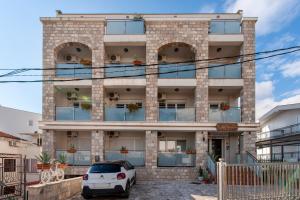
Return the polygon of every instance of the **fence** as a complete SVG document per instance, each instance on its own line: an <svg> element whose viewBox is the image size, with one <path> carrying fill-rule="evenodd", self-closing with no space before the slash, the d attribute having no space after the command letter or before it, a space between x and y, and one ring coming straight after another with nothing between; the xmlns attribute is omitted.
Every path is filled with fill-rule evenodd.
<svg viewBox="0 0 300 200"><path fill-rule="evenodd" d="M220 161L217 165L218 191L218 200L243 199L300 199L300 175L300 163L265 163L243 164L228 164L224 162Z"/></svg>

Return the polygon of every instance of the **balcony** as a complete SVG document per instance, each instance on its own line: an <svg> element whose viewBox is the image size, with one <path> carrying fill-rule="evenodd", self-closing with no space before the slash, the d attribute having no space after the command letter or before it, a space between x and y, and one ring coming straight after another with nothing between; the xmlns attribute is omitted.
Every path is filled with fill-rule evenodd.
<svg viewBox="0 0 300 200"><path fill-rule="evenodd" d="M300 134L300 124L294 124L294 125L283 127L275 130L259 133L257 135L257 140L260 141L270 139L274 139L283 137L287 136L291 136Z"/></svg>
<svg viewBox="0 0 300 200"><path fill-rule="evenodd" d="M106 23L106 34L109 35L140 35L145 34L144 20L108 20Z"/></svg>
<svg viewBox="0 0 300 200"><path fill-rule="evenodd" d="M158 155L158 166L161 167L191 167L195 166L195 154L187 154L183 152L159 152Z"/></svg>
<svg viewBox="0 0 300 200"><path fill-rule="evenodd" d="M210 27L209 34L241 34L241 28L240 21L232 20L214 20L210 22Z"/></svg>
<svg viewBox="0 0 300 200"><path fill-rule="evenodd" d="M161 64L163 65L159 65L159 78L171 78L175 79L186 78L195 78L196 70L195 72L196 67L195 64ZM183 71L186 70L188 71ZM171 73L168 73L169 72Z"/></svg>
<svg viewBox="0 0 300 200"><path fill-rule="evenodd" d="M109 161L118 160L125 160L129 161L132 165L137 166L144 166L145 164L145 152L143 151L128 151L128 153L122 153L119 151L105 151L105 160Z"/></svg>
<svg viewBox="0 0 300 200"><path fill-rule="evenodd" d="M144 121L145 119L145 109L143 108L139 108L138 110L130 112L128 108L107 107L106 107L105 108L105 121Z"/></svg>
<svg viewBox="0 0 300 200"><path fill-rule="evenodd" d="M210 64L209 67L212 67L208 69L208 78L213 79L241 79L241 64L239 63L237 64L233 64L217 67L219 65L223 65L221 64Z"/></svg>
<svg viewBox="0 0 300 200"><path fill-rule="evenodd" d="M174 121L191 122L195 121L195 108L159 108L159 121Z"/></svg>
<svg viewBox="0 0 300 200"><path fill-rule="evenodd" d="M106 65L107 68L105 70L105 77L108 78L114 78L118 77L123 78L145 78L145 67L143 66L139 66L127 64L109 64L111 65Z"/></svg>
<svg viewBox="0 0 300 200"><path fill-rule="evenodd" d="M209 109L209 121L212 122L234 122L238 123L241 122L241 111L239 107L232 107L227 110L213 109Z"/></svg>
<svg viewBox="0 0 300 200"><path fill-rule="evenodd" d="M59 63L61 64L56 64L56 77L71 78L92 78L92 67L91 65L75 64L65 64Z"/></svg>
<svg viewBox="0 0 300 200"><path fill-rule="evenodd" d="M55 119L59 121L86 121L91 120L91 112L90 110L86 110L78 107L63 107L57 106L56 109Z"/></svg>
<svg viewBox="0 0 300 200"><path fill-rule="evenodd" d="M67 157L67 163L68 165L79 166L89 166L91 163L91 152L87 150L79 150L75 153L68 153L67 150L56 150L56 158L59 158L60 153L61 154L65 154Z"/></svg>

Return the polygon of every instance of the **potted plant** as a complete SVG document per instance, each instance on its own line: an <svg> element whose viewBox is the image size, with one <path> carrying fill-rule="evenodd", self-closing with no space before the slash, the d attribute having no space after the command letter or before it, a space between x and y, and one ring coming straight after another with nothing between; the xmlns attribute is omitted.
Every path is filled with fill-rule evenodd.
<svg viewBox="0 0 300 200"><path fill-rule="evenodd" d="M203 178L202 182L206 184L209 184L209 175L207 170L205 168L203 171Z"/></svg>
<svg viewBox="0 0 300 200"><path fill-rule="evenodd" d="M59 162L58 168L65 169L67 166L67 155L63 153L61 155L60 153L57 161Z"/></svg>
<svg viewBox="0 0 300 200"><path fill-rule="evenodd" d="M92 61L88 59L81 59L80 62L80 64L87 65L92 65Z"/></svg>
<svg viewBox="0 0 300 200"><path fill-rule="evenodd" d="M81 108L84 110L91 110L91 108L92 106L90 102L82 102L81 104Z"/></svg>
<svg viewBox="0 0 300 200"><path fill-rule="evenodd" d="M50 161L51 161L51 157L47 152L43 152L38 156L36 156L36 160L37 159L39 163L37 165L37 169L40 170L49 170L51 166Z"/></svg>
<svg viewBox="0 0 300 200"><path fill-rule="evenodd" d="M230 109L229 103L223 102L222 102L220 106L221 110L225 110L223 111L228 110Z"/></svg>
<svg viewBox="0 0 300 200"><path fill-rule="evenodd" d="M68 150L66 151L69 153L76 153L77 151L74 144L71 144Z"/></svg>
<svg viewBox="0 0 300 200"><path fill-rule="evenodd" d="M203 170L201 166L200 167L198 173L198 179L201 183L203 180Z"/></svg>
<svg viewBox="0 0 300 200"><path fill-rule="evenodd" d="M195 154L195 150L194 150L190 147L188 147L185 152L187 153L185 154Z"/></svg>
<svg viewBox="0 0 300 200"><path fill-rule="evenodd" d="M135 54L133 62L133 64L136 66L142 65L142 61L138 60L138 58Z"/></svg>
<svg viewBox="0 0 300 200"><path fill-rule="evenodd" d="M129 153L128 152L128 151L126 147L127 146L122 146L120 150L120 153L125 154Z"/></svg>
<svg viewBox="0 0 300 200"><path fill-rule="evenodd" d="M139 107L137 103L130 103L132 104L128 104L127 109L128 107L129 112L136 112L139 108Z"/></svg>

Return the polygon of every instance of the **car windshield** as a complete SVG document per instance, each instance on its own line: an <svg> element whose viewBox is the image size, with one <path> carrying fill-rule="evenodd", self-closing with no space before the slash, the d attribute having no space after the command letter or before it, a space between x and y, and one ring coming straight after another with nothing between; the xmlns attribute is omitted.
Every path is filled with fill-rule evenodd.
<svg viewBox="0 0 300 200"><path fill-rule="evenodd" d="M113 173L120 172L121 170L121 166L118 164L98 164L91 166L89 173Z"/></svg>

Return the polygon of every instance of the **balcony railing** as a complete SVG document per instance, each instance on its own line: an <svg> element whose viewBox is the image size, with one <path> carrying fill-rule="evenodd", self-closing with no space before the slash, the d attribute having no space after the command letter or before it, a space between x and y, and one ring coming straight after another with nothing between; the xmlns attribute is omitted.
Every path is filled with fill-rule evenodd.
<svg viewBox="0 0 300 200"><path fill-rule="evenodd" d="M195 108L159 108L159 121L183 121L187 122L191 121L191 122L195 121Z"/></svg>
<svg viewBox="0 0 300 200"><path fill-rule="evenodd" d="M143 66L138 66L127 64L110 64L105 66L107 67L105 70L105 77L108 78L115 77L126 78L126 76L129 76L131 78L145 78L145 67Z"/></svg>
<svg viewBox="0 0 300 200"><path fill-rule="evenodd" d="M92 76L92 67L91 65L75 64L56 64L56 77L70 78L91 78Z"/></svg>
<svg viewBox="0 0 300 200"><path fill-rule="evenodd" d="M264 132L258 133L257 135L257 139L258 141L270 139L274 139L282 137L296 135L300 134L300 123L299 123L297 124L296 124L280 128L275 130Z"/></svg>
<svg viewBox="0 0 300 200"><path fill-rule="evenodd" d="M196 74L195 70L196 68L195 64L161 64L163 65L159 65L159 78L195 78L195 74ZM171 73L166 73L169 72Z"/></svg>
<svg viewBox="0 0 300 200"><path fill-rule="evenodd" d="M62 154L66 155L67 157L67 163L68 165L83 166L87 166L91 164L91 152L88 150L77 150L77 152L73 154L74 153L68 153L67 150L56 150L56 158L59 158L59 155Z"/></svg>
<svg viewBox="0 0 300 200"><path fill-rule="evenodd" d="M56 112L55 119L58 120L64 120L85 121L91 120L91 111L76 107L61 107L57 106L56 108Z"/></svg>
<svg viewBox="0 0 300 200"><path fill-rule="evenodd" d="M144 20L125 20L127 21L121 20L109 20L108 22L107 20L106 30L106 34L111 35L140 35L145 34Z"/></svg>
<svg viewBox="0 0 300 200"><path fill-rule="evenodd" d="M187 154L183 152L159 152L158 155L158 166L161 167L190 167L195 166L195 154Z"/></svg>
<svg viewBox="0 0 300 200"><path fill-rule="evenodd" d="M143 108L139 108L138 110L131 112L126 108L107 107L105 107L105 121L144 121L145 119L145 109Z"/></svg>
<svg viewBox="0 0 300 200"><path fill-rule="evenodd" d="M223 20L225 21L219 20L214 20L210 22L210 28L209 33L212 34L240 34L241 32L241 28L240 21L232 20Z"/></svg>
<svg viewBox="0 0 300 200"><path fill-rule="evenodd" d="M209 121L212 122L241 122L241 111L239 107L231 107L231 108L227 110L211 109L209 111Z"/></svg>
<svg viewBox="0 0 300 200"><path fill-rule="evenodd" d="M219 65L223 65L221 64L210 64L209 67L212 67L208 69L208 78L217 79L240 79L241 77L241 64L239 63L237 64L233 64L217 67Z"/></svg>
<svg viewBox="0 0 300 200"><path fill-rule="evenodd" d="M105 160L111 161L116 160L125 160L129 161L132 165L137 166L144 166L145 164L145 152L143 151L128 151L128 153L122 153L119 151L105 151Z"/></svg>

